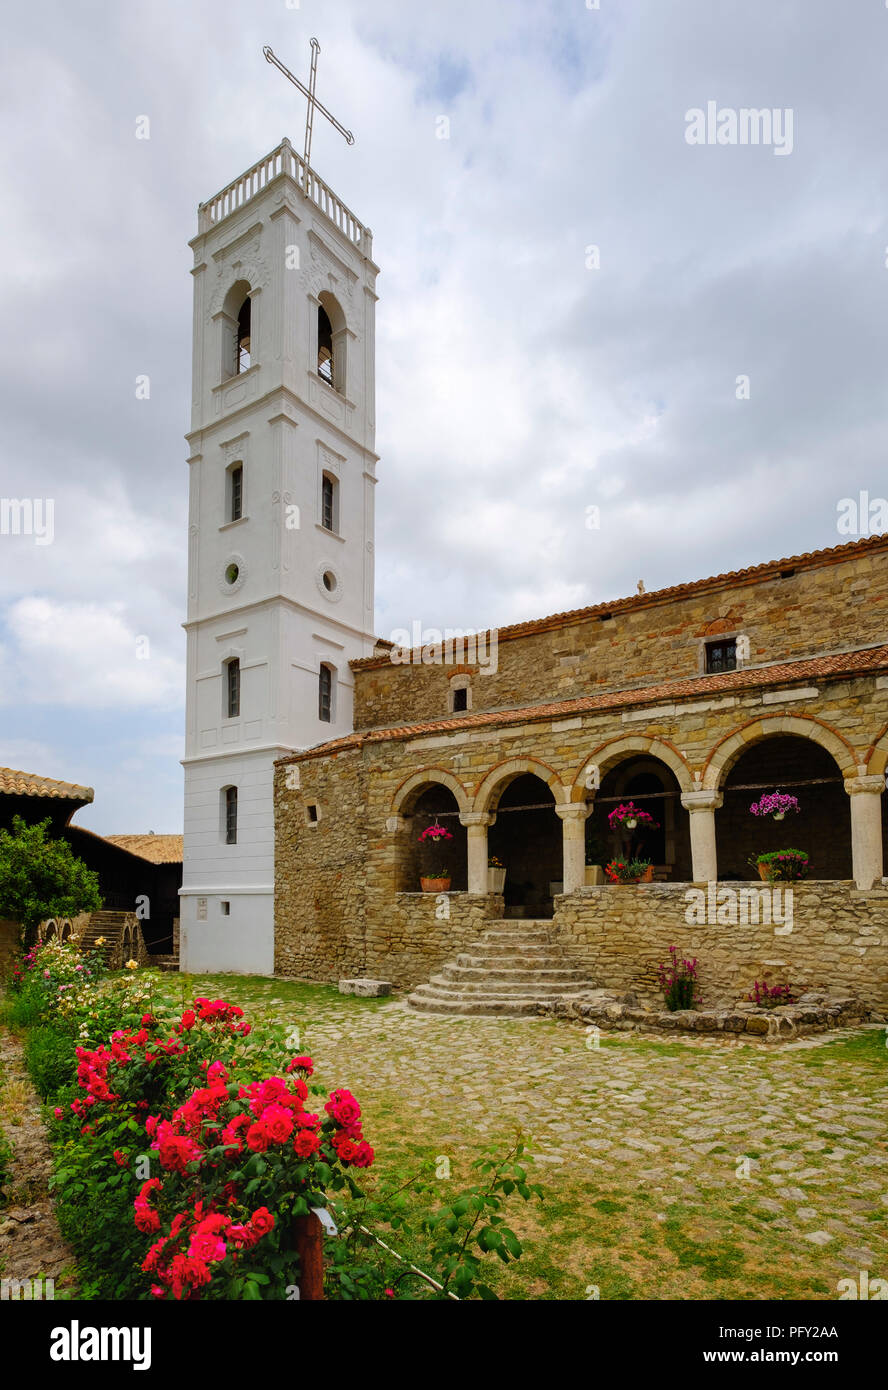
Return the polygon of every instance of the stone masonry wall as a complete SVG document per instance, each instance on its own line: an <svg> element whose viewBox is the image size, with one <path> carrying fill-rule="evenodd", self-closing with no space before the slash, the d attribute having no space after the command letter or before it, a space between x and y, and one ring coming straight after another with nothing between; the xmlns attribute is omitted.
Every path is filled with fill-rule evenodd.
<svg viewBox="0 0 888 1390"><path fill-rule="evenodd" d="M598 711L567 719L551 719L368 741L358 748L294 755L277 766L275 789L276 859L276 971L319 980L371 973L405 988L418 983L476 935L482 918L502 912L501 900L450 894L450 922L435 917L435 897L400 892L417 828L403 788L444 780L462 811L485 810L499 779L534 770L547 782L557 801L583 801L587 795L582 774L591 758L605 769L636 755L667 760L683 789L699 786L710 755L725 736L741 732L744 747L767 747L766 735L814 735L835 749L836 775L852 777L868 764L873 773L884 770L885 752L868 753L888 723L888 679L876 675L821 683L819 690L750 691L710 700L690 699L662 708ZM598 898L582 899L583 922L593 946L607 953L611 918L620 926L623 900L632 908L657 909L643 922L633 920L630 936L653 943L642 959L658 961L672 943L697 953L723 986L749 988L764 959L789 956L795 985L827 986L830 967L840 965L849 979L864 975L871 995L885 988L885 962L874 946L861 945L868 919L881 932L888 909L879 895L856 898L846 885L817 882L797 886L799 929L776 950L758 934L748 940L742 931L675 935L684 922L682 893L667 885L598 890ZM629 981L635 956L613 945L615 977L601 980L608 988ZM507 829L516 817L502 814L497 821L496 851L511 870ZM720 866L727 870L741 857L726 841L715 811ZM847 943L832 938L829 922L834 910L853 932ZM851 840L845 804L832 823L836 839ZM798 849L815 849L802 841L802 824L786 829ZM818 787L804 789L806 803L815 807ZM318 823L308 824L307 806L318 806ZM677 817L689 814L675 802Z"/></svg>
<svg viewBox="0 0 888 1390"><path fill-rule="evenodd" d="M723 925L693 925L686 918L693 901L687 885L654 884L623 887L588 888L557 899L553 936L577 961L585 965L596 987L636 991L646 999L660 999L656 966L667 962L670 945L686 958L697 957L702 997L707 1006L745 999L755 979L792 985L795 996L807 990L845 990L879 1013L888 1012L888 891L859 892L852 883L808 881L791 885L793 892L791 919L773 924L777 916L785 917L783 896L769 923L751 920L756 914L728 895L741 887L768 893L768 885L717 885L723 899L706 918L724 916Z"/></svg>
<svg viewBox="0 0 888 1390"><path fill-rule="evenodd" d="M888 624L888 566L884 549L866 544L860 551L779 577L779 569L674 598L641 600L605 621L601 615L499 641L496 670L482 671L472 679L472 712L569 699L610 690L690 678L700 674L702 640L722 634L744 633L751 643L749 666L884 642ZM452 664L397 665L387 661L379 665L355 664L354 725L358 730L447 717Z"/></svg>
<svg viewBox="0 0 888 1390"><path fill-rule="evenodd" d="M466 893L428 894L421 893L396 893L387 910L368 919L366 942L366 973L372 977L390 980L395 988L407 990L425 982L459 951L480 938L487 920L503 916L503 897L474 896Z"/></svg>
<svg viewBox="0 0 888 1390"><path fill-rule="evenodd" d="M299 768L301 787L288 786L288 768L277 767L275 779L276 873L275 910L275 973L323 981L365 974L365 878L366 840L363 758L353 752L327 760L304 763ZM318 806L318 822L309 822L307 806Z"/></svg>

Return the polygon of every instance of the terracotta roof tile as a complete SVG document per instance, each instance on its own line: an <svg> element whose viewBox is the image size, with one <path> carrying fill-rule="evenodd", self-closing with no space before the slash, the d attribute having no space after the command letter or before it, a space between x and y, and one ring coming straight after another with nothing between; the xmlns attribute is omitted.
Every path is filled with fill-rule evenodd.
<svg viewBox="0 0 888 1390"><path fill-rule="evenodd" d="M426 734L451 732L563 718L572 715L694 698L709 694L724 694L757 688L806 683L818 679L834 680L850 676L862 676L888 670L888 648L888 644L855 651L666 682L652 686L607 692L551 703L473 714L375 730L361 731L278 760L283 764L323 757L374 743L412 739Z"/></svg>
<svg viewBox="0 0 888 1390"><path fill-rule="evenodd" d="M0 794L19 795L74 800L84 803L92 802L94 798L94 789L4 767L0 767Z"/></svg>
<svg viewBox="0 0 888 1390"><path fill-rule="evenodd" d="M103 836L107 841L133 854L157 864L166 863L180 863L183 859L183 836L179 834L119 834Z"/></svg>
<svg viewBox="0 0 888 1390"><path fill-rule="evenodd" d="M764 563L739 570L673 586L518 623L495 629L498 642L511 640L588 620L604 614L634 611L702 592L763 582L788 569L805 569L845 562L869 553L888 550L888 534L879 534L853 542ZM361 670L384 667L392 664L387 655L355 659L348 663L353 670ZM401 665L408 670L411 664L405 660Z"/></svg>

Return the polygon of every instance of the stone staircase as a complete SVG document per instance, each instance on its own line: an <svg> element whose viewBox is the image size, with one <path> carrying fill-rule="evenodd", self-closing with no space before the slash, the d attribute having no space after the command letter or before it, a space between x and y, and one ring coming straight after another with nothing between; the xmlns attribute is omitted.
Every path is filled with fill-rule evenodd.
<svg viewBox="0 0 888 1390"><path fill-rule="evenodd" d="M479 942L471 943L426 984L418 986L408 997L408 1004L418 1011L443 1014L520 1016L537 1014L540 1003L553 998L570 998L594 988L593 984L552 939L552 922L545 919L502 919L492 921Z"/></svg>
<svg viewBox="0 0 888 1390"><path fill-rule="evenodd" d="M81 948L96 949L101 953L106 969L120 968L124 951L124 932L132 915L124 911L103 910L92 913L89 920L80 933L79 942ZM104 937L104 944L100 947L95 946L96 941Z"/></svg>
<svg viewBox="0 0 888 1390"><path fill-rule="evenodd" d="M180 967L178 954L168 953L170 954L149 954L148 962L152 967L156 968L160 971L169 973L174 972L178 973Z"/></svg>

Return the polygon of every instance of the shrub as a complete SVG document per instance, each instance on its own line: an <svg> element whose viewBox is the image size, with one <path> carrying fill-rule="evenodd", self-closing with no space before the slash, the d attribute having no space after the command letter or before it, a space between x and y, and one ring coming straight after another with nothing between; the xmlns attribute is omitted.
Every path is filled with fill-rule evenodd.
<svg viewBox="0 0 888 1390"><path fill-rule="evenodd" d="M746 996L747 1000L765 1008L770 1008L782 1004L788 1004L794 1002L791 986L787 984L770 986L764 981L760 982L755 980L752 993Z"/></svg>
<svg viewBox="0 0 888 1390"><path fill-rule="evenodd" d="M680 959L674 946L669 948L670 960L668 964L658 966L658 976L667 1007L670 1011L675 1011L693 1008L697 994L697 959L689 960Z"/></svg>
<svg viewBox="0 0 888 1390"><path fill-rule="evenodd" d="M25 1043L25 1060L36 1090L43 1100L50 1100L66 1087L70 1087L72 1080L72 1056L70 1035L52 1026L39 1026L30 1028Z"/></svg>
<svg viewBox="0 0 888 1390"><path fill-rule="evenodd" d="M102 906L98 875L75 856L66 840L50 838L51 822L49 818L38 824L29 825L21 817L15 816L11 830L0 830L0 916L22 924L26 934L33 934L40 922L50 917L72 917L82 912L98 910Z"/></svg>

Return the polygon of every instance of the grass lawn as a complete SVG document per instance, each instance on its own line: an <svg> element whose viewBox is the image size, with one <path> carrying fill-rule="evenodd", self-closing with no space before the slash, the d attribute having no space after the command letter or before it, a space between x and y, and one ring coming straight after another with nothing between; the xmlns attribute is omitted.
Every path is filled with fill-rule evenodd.
<svg viewBox="0 0 888 1390"><path fill-rule="evenodd" d="M470 1165L492 1142L506 1147L519 1128L536 1158L530 1178L546 1188L544 1204L517 1202L509 1217L527 1247L521 1261L506 1268L492 1257L488 1280L501 1297L518 1299L695 1299L836 1299L838 1280L868 1268L872 1277L888 1277L888 1151L885 1122L888 1096L884 1029L817 1037L777 1048L758 1043L603 1034L596 1047L583 1029L544 1019L445 1018L411 1013L402 1002L340 996L334 987L255 977L145 975L175 1003L202 993L236 1002L293 1050L313 1055L318 1082L352 1088L363 1106L365 1135L376 1148L376 1164L366 1177L377 1186L450 1172L439 1180L442 1199L475 1180ZM390 1243L421 1265L420 1251L394 1236Z"/></svg>

